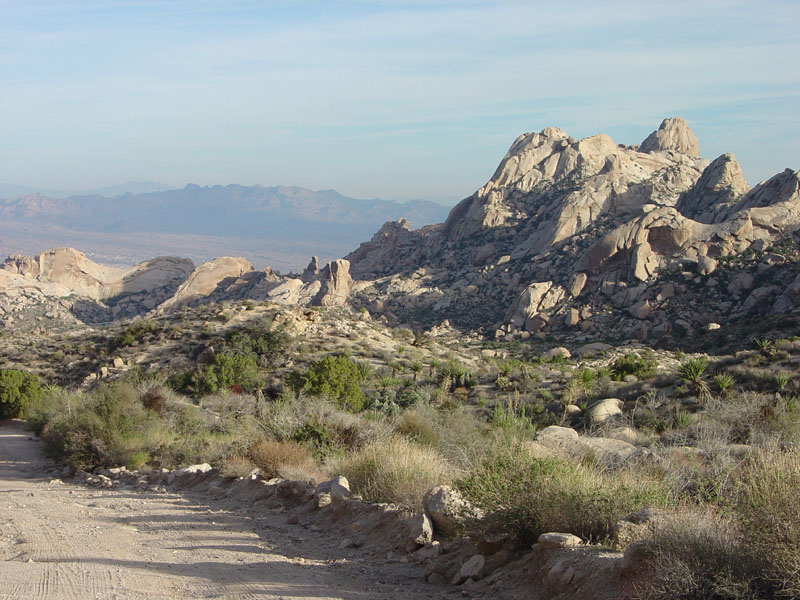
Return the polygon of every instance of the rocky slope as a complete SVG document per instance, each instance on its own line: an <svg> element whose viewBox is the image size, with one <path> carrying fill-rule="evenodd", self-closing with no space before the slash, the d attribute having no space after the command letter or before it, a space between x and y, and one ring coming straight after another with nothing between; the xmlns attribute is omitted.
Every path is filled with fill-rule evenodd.
<svg viewBox="0 0 800 600"><path fill-rule="evenodd" d="M637 337L682 333L714 323L723 324L758 309L765 311L793 311L797 299L794 280L773 267L793 261L793 254L766 252L771 246L793 244L792 234L800 228L800 176L790 169L750 189L733 155L725 154L712 161L699 158L698 141L683 119L667 119L640 146L621 146L603 134L577 141L556 127L518 137L488 183L455 207L443 224L412 231L406 221L387 223L373 238L347 257L354 277L366 283L356 285L358 301L407 319L430 323L445 317L464 327L493 327L496 337L525 337L578 329L587 334L600 327L606 336ZM773 271L781 277L768 285L756 280L750 270L767 280Z"/></svg>
<svg viewBox="0 0 800 600"><path fill-rule="evenodd" d="M315 257L301 275L281 275L269 268L255 271L246 259L220 258L190 271L186 260L157 258L128 272L87 265L85 257L73 251L48 252L34 259L12 258L4 265L5 277L24 277L23 282L5 283L20 288L28 279L63 287L39 291L62 297L68 292L106 307L89 315L96 320L169 310L190 304L231 299L269 300L284 305L347 305L383 315L390 321L431 328L443 321L505 339L569 335L577 341L598 339L680 339L697 330L717 330L750 317L790 313L800 306L800 279L794 238L800 227L800 175L788 169L751 189L731 153L710 161L700 157L698 140L683 119L667 119L638 146L621 146L604 134L577 140L555 126L517 138L488 183L453 208L444 223L413 230L407 220L388 221L370 240L342 259L333 261L321 269Z"/></svg>

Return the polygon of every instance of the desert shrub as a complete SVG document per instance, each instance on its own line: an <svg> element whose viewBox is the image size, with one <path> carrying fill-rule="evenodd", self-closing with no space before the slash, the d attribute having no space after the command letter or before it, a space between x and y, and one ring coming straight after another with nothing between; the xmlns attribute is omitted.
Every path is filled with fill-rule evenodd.
<svg viewBox="0 0 800 600"><path fill-rule="evenodd" d="M160 385L147 385L141 394L141 401L144 407L160 415L165 413L172 392L170 389Z"/></svg>
<svg viewBox="0 0 800 600"><path fill-rule="evenodd" d="M102 385L90 394L65 397L73 402L68 411L60 411L52 415L41 430L46 451L52 456L75 468L88 469L99 466L110 467L123 465L140 466L147 462L175 437L167 423L159 418L157 414L145 409L133 387L125 383Z"/></svg>
<svg viewBox="0 0 800 600"><path fill-rule="evenodd" d="M779 590L778 596L800 598L800 504L797 499L800 488L800 455L796 452L773 452L755 456L736 476L733 491L733 503L738 517L747 536L747 544L763 562L762 576L764 588Z"/></svg>
<svg viewBox="0 0 800 600"><path fill-rule="evenodd" d="M399 434L421 445L433 447L437 447L441 441L441 436L431 421L418 411L411 410L403 413L395 424L395 431Z"/></svg>
<svg viewBox="0 0 800 600"><path fill-rule="evenodd" d="M772 597L759 595L748 588L753 573L760 571L760 560L745 546L741 545L742 535L735 521L714 511L694 509L679 513L663 521L657 526L651 539L645 541L646 551L651 557L648 570L632 596L644 600L665 600L698 598L738 600Z"/></svg>
<svg viewBox="0 0 800 600"><path fill-rule="evenodd" d="M362 379L362 373L356 362L348 356L342 355L330 355L321 360L312 362L304 375L296 378L290 382L296 390L306 392L312 395L325 397L329 398L339 406L355 413L363 408L366 401L366 397L359 384Z"/></svg>
<svg viewBox="0 0 800 600"><path fill-rule="evenodd" d="M716 506L683 510L657 527L651 540L646 543L652 557L650 572L637 597L655 600L677 598L767 599L800 597L800 506L797 502L797 491L800 484L800 458L796 452L771 452L757 453L742 465L728 473L725 485L721 487Z"/></svg>
<svg viewBox="0 0 800 600"><path fill-rule="evenodd" d="M611 368L612 379L620 381L624 379L626 375L632 375L640 379L645 379L651 377L656 371L658 364L654 353L648 349L641 353L631 352L624 355L616 359Z"/></svg>
<svg viewBox="0 0 800 600"><path fill-rule="evenodd" d="M227 390L236 383L246 390L255 388L258 383L258 364L254 354L232 354L224 352L215 355L212 364L189 371L172 380L172 384L179 390L196 397L213 394L220 390Z"/></svg>
<svg viewBox="0 0 800 600"><path fill-rule="evenodd" d="M365 419L363 413L355 414L348 412L321 398L295 396L289 389L279 400L267 404L260 418L260 426L271 436L280 440L292 440L304 443L309 446L317 457L322 458L354 450L387 435L388 427L381 419Z"/></svg>
<svg viewBox="0 0 800 600"><path fill-rule="evenodd" d="M439 370L438 377L440 382L449 378L451 382L452 388L463 387L473 387L476 383L472 372L466 367L455 359L451 359Z"/></svg>
<svg viewBox="0 0 800 600"><path fill-rule="evenodd" d="M238 453L234 453L224 459L220 466L220 473L226 477L247 477L256 467L252 461L246 457Z"/></svg>
<svg viewBox="0 0 800 600"><path fill-rule="evenodd" d="M393 503L410 510L420 510L423 496L428 489L440 484L446 484L451 480L453 468L436 450L416 444L402 437L397 437L374 443L345 457L335 465L335 471L345 476L351 485L353 490L367 500L372 501Z"/></svg>
<svg viewBox="0 0 800 600"><path fill-rule="evenodd" d="M13 418L24 416L29 411L34 410L42 402L43 392L36 376L28 372L10 369L1 369L0 374L0 419Z"/></svg>
<svg viewBox="0 0 800 600"><path fill-rule="evenodd" d="M247 458L258 467L262 475L267 478L280 477L285 477L292 473L299 471L314 471L314 462L311 454L307 447L295 441L260 440L251 445L247 452Z"/></svg>
<svg viewBox="0 0 800 600"><path fill-rule="evenodd" d="M581 464L567 462L559 459L538 459L531 456L518 446L510 445L505 439L470 473L456 482L457 487L471 500L486 511L487 517L474 527L483 530L508 532L520 545L530 544L546 531L570 532L587 540L602 541L609 537L617 521L623 516L646 506L665 505L670 495L660 485L645 478L621 471L608 475Z"/></svg>
<svg viewBox="0 0 800 600"><path fill-rule="evenodd" d="M692 385L695 396L701 397L705 397L709 395L709 389L702 377L708 365L708 361L705 357L702 356L690 359L683 362L679 367L679 374L681 378Z"/></svg>
<svg viewBox="0 0 800 600"><path fill-rule="evenodd" d="M734 385L735 381L733 374L725 372L727 373L719 373L714 376L713 379L714 384L716 385L720 392L725 393L728 389Z"/></svg>
<svg viewBox="0 0 800 600"><path fill-rule="evenodd" d="M771 394L762 394L747 391L730 393L725 399L707 398L705 405L705 410L699 414L694 432L694 441L711 436L723 443L739 443L769 446L776 444L800 444L800 404L792 398L784 398Z"/></svg>
<svg viewBox="0 0 800 600"><path fill-rule="evenodd" d="M158 328L155 322L151 320L136 321L128 325L124 331L118 335L111 338L108 342L109 350L113 351L122 347L130 346L139 341L143 340L146 335L156 332Z"/></svg>
<svg viewBox="0 0 800 600"><path fill-rule="evenodd" d="M280 362L286 356L292 339L283 327L273 328L266 319L259 319L257 322L229 333L226 337L231 353L248 355L253 354L257 357L260 364L266 367L273 367Z"/></svg>

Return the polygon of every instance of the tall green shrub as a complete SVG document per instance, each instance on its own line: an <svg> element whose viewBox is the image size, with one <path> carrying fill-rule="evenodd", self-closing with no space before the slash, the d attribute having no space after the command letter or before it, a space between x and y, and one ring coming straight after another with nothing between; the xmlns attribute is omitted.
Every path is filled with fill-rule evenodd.
<svg viewBox="0 0 800 600"><path fill-rule="evenodd" d="M330 355L321 360L312 362L304 376L295 379L294 384L295 388L309 393L313 395L328 397L341 407L353 412L357 412L363 408L366 401L366 397L360 387L363 374L356 361L348 356L340 355Z"/></svg>
<svg viewBox="0 0 800 600"><path fill-rule="evenodd" d="M13 418L24 416L26 411L40 404L43 396L43 391L36 376L27 372L10 369L2 369L0 373L0 419Z"/></svg>

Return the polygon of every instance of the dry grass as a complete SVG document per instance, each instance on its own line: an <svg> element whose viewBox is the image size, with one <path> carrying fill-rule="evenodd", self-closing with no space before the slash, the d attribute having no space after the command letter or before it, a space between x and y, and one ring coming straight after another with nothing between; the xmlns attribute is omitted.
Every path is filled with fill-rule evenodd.
<svg viewBox="0 0 800 600"><path fill-rule="evenodd" d="M257 467L250 459L239 454L232 454L223 460L220 466L220 473L226 477L246 477Z"/></svg>
<svg viewBox="0 0 800 600"><path fill-rule="evenodd" d="M650 600L665 600L675 598L722 598L734 600L785 598L800 598L800 504L796 501L800 485L800 457L797 452L773 452L758 453L728 475L729 484L720 490L722 509L710 504L685 508L673 518L660 524L647 544L653 557L649 574L637 597Z"/></svg>
<svg viewBox="0 0 800 600"><path fill-rule="evenodd" d="M423 494L432 487L450 482L452 478L453 468L439 453L428 447L421 446L401 437L397 437L384 441L375 443L345 457L333 468L348 479L354 491L367 500L372 501L393 503L410 510L420 509Z"/></svg>
<svg viewBox="0 0 800 600"><path fill-rule="evenodd" d="M319 470L310 452L305 445L292 441L286 441L260 440L251 445L247 452L247 458L256 465L265 478L281 477L289 479L313 479ZM296 475L303 475L301 478Z"/></svg>

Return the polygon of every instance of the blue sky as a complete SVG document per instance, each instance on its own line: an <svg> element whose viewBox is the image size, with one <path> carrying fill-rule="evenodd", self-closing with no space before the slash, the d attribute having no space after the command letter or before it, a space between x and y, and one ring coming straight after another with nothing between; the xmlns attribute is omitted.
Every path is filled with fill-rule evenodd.
<svg viewBox="0 0 800 600"><path fill-rule="evenodd" d="M35 186L86 189L137 179L168 183L293 185L333 189L357 197L461 199L485 182L517 135L557 124L576 138L604 132L622 144L638 143L667 116L684 116L700 139L701 155L711 159L728 150L737 156L751 185L785 168L800 168L800 1L595 2L429 1L385 2L122 1L0 2L0 181Z"/></svg>

